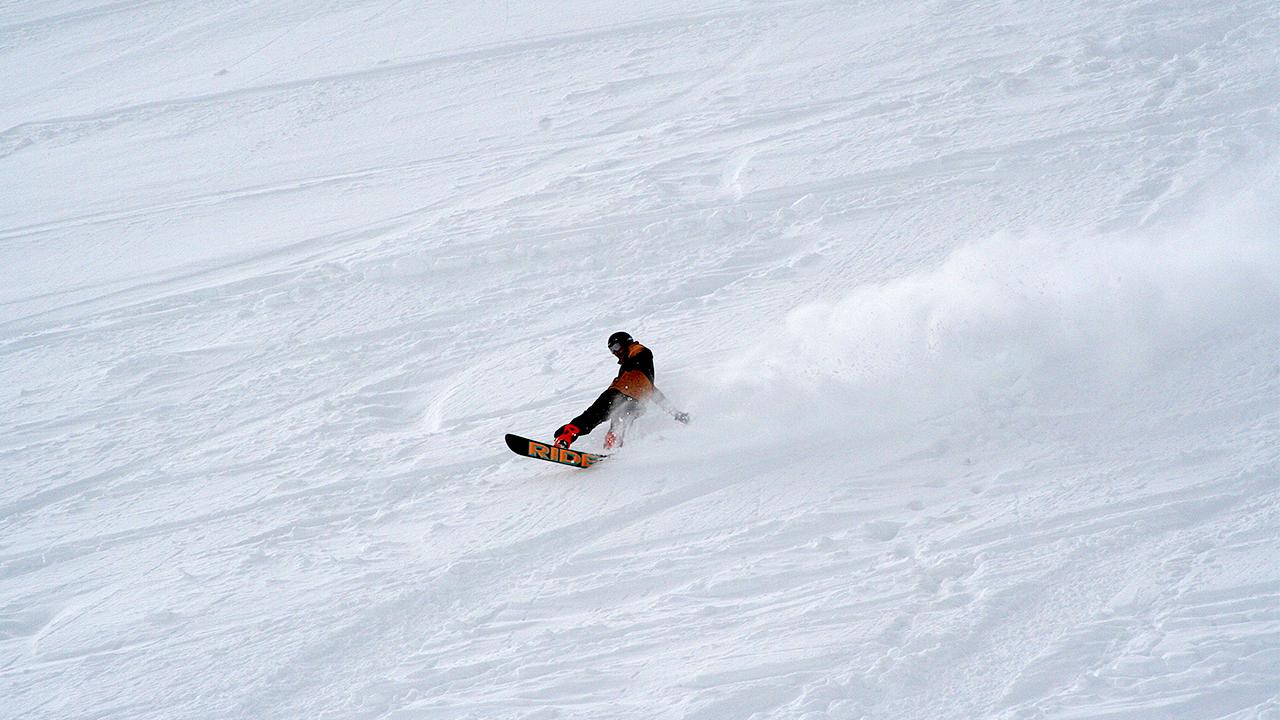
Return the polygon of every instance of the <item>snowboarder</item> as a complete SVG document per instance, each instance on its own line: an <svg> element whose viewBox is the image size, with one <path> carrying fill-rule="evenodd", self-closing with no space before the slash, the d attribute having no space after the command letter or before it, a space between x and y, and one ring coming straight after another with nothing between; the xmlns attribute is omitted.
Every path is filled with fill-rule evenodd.
<svg viewBox="0 0 1280 720"><path fill-rule="evenodd" d="M620 447L627 428L644 412L643 401L652 401L681 423L689 423L689 414L674 409L663 394L654 385L654 366L652 352L625 332L616 332L608 337L608 349L617 357L620 368L617 376L606 390L582 413L555 431L555 446L567 449L579 436L586 435L606 420L611 421L604 442L605 448Z"/></svg>

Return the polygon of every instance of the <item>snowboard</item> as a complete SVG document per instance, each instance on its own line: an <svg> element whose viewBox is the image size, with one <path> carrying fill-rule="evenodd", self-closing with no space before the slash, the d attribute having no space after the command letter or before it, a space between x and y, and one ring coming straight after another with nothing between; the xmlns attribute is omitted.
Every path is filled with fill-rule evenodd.
<svg viewBox="0 0 1280 720"><path fill-rule="evenodd" d="M554 447L552 444L545 443L506 433L505 439L508 447L517 454L528 457L581 468L586 468L608 457L607 455L576 451Z"/></svg>

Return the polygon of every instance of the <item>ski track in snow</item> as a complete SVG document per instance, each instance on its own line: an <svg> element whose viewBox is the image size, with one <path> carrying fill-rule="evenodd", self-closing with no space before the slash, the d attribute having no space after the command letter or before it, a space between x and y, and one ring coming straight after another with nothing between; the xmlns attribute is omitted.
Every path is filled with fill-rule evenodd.
<svg viewBox="0 0 1280 720"><path fill-rule="evenodd" d="M831 2L445 3L73 3L58 1L0 8L0 467L0 718L267 718L1280 718L1280 246L1279 242L1280 10L1269 2L1012 4L950 0L891 5ZM602 338L624 327L656 350L660 384L696 418L687 429L647 416L623 455L586 473L525 462L505 451L504 431L542 436L584 407L612 375Z"/></svg>

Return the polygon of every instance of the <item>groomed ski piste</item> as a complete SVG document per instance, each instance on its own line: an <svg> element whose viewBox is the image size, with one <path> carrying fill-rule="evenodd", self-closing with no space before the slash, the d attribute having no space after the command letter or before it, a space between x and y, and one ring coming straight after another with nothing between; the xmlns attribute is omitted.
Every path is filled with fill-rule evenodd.
<svg viewBox="0 0 1280 720"><path fill-rule="evenodd" d="M605 0L557 2L43 2L0 7L0 718L91 718L960 720L964 719L1280 719L1280 5L1268 0L1148 2ZM545 440L603 390L616 370L604 338L627 330L655 351L658 384L694 421L684 428L651 411L618 456L585 471L516 457L503 445L507 431ZM601 430L574 447L600 450Z"/></svg>

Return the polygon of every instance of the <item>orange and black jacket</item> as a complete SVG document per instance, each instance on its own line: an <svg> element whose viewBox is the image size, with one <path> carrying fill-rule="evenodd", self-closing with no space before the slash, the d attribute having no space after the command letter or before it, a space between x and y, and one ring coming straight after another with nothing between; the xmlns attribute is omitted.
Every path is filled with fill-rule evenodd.
<svg viewBox="0 0 1280 720"><path fill-rule="evenodd" d="M654 365L652 352L638 342L632 342L625 351L625 356L619 359L620 368L617 376L609 387L635 400L647 400L654 392Z"/></svg>

